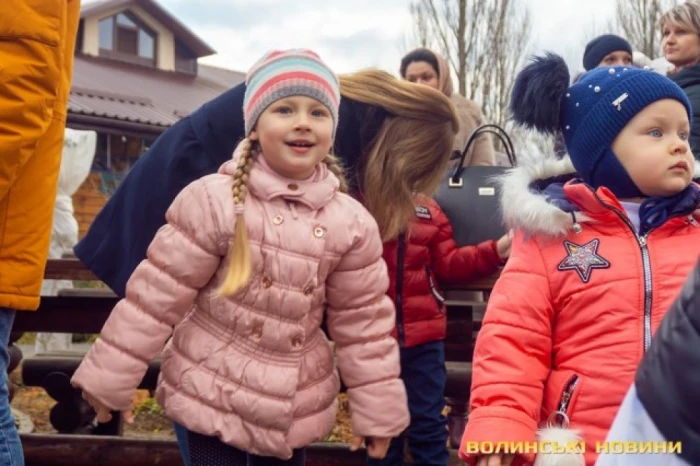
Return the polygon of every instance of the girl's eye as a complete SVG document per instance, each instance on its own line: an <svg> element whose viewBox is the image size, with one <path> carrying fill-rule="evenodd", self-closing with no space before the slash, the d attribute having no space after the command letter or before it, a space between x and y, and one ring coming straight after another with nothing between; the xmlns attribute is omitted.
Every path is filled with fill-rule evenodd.
<svg viewBox="0 0 700 466"><path fill-rule="evenodd" d="M327 112L319 109L320 110L314 110L311 114L315 117L323 117L327 116Z"/></svg>
<svg viewBox="0 0 700 466"><path fill-rule="evenodd" d="M287 106L280 106L282 107L278 107L277 112L283 114L287 114L292 112L291 108Z"/></svg>
<svg viewBox="0 0 700 466"><path fill-rule="evenodd" d="M663 133L658 129L653 129L655 130L651 130L648 134L653 137L656 138L662 137Z"/></svg>

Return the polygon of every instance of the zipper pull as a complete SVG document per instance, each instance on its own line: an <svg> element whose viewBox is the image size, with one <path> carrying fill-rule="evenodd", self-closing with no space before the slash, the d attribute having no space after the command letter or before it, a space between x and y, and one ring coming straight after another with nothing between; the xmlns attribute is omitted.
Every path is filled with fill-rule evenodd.
<svg viewBox="0 0 700 466"><path fill-rule="evenodd" d="M689 224L697 228L698 227L700 226L700 225L693 215L692 214L688 216L687 221Z"/></svg>
<svg viewBox="0 0 700 466"><path fill-rule="evenodd" d="M646 247L647 245L647 240L646 236L640 236L638 240L641 247Z"/></svg>
<svg viewBox="0 0 700 466"><path fill-rule="evenodd" d="M579 222L578 224L575 212L572 211L570 214L571 214L573 222L572 227L573 233L577 234L581 233L583 229Z"/></svg>
<svg viewBox="0 0 700 466"><path fill-rule="evenodd" d="M560 410L564 411L568 405L568 401L569 402L571 397L571 393L569 389L563 394L560 405Z"/></svg>

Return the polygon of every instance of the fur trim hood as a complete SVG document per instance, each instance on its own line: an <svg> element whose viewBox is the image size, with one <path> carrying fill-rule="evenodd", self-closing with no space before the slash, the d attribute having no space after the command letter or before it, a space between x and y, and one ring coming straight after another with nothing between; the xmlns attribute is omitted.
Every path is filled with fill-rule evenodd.
<svg viewBox="0 0 700 466"><path fill-rule="evenodd" d="M576 172L570 159L567 154L563 159L556 159L552 157L531 161L508 170L506 174L500 177L498 181L501 186L501 206L503 221L510 228L521 230L529 235L535 234L555 237L565 235L574 228L575 223L580 224L594 221L577 207L574 212L568 212L549 201L543 190L552 183L562 183L576 178ZM700 178L700 162L696 161L694 179Z"/></svg>

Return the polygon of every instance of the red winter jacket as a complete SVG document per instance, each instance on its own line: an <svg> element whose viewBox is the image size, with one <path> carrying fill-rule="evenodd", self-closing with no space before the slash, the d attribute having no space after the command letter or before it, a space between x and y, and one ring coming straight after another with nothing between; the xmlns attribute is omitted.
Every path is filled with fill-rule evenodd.
<svg viewBox="0 0 700 466"><path fill-rule="evenodd" d="M389 294L396 306L396 327L394 334L402 347L410 347L433 341L443 340L446 336L446 315L439 285L458 285L495 273L502 263L497 251L496 241L487 241L475 246L457 247L453 239L453 232L448 219L435 201L420 194L416 199L416 217L406 233L402 233L395 239L384 244L383 257L387 264L390 278Z"/></svg>
<svg viewBox="0 0 700 466"><path fill-rule="evenodd" d="M619 200L605 187L595 190L582 183L568 182L562 192L575 211L573 215L548 202L549 194L540 191L549 181L572 175L574 168L568 159L523 165L512 170L502 184L502 209L506 223L517 231L508 263L492 291L474 352L470 398L470 413L459 454L468 465L475 466L478 454L490 454L496 446L519 449L511 466L596 464L598 445L602 445L614 418L634 378L636 370L659 324L681 289L700 252L700 211L671 217L649 233L639 237ZM585 448L574 448L579 438L585 442ZM697 417L689 407L688 418ZM669 464L661 457L656 464Z"/></svg>

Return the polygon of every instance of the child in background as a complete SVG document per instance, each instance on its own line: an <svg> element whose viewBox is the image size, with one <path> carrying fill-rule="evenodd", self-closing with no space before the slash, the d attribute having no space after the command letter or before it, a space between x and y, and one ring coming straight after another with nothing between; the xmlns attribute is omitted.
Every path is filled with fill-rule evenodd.
<svg viewBox="0 0 700 466"><path fill-rule="evenodd" d="M401 354L401 376L406 386L411 422L405 434L393 440L386 457L381 460L370 459L368 464L374 466L388 466L403 465L405 439L408 443L414 463L424 465L446 465L448 459L446 419L442 413L445 405L444 395L447 378L445 363L445 341L447 329L446 309L440 286L462 284L494 274L507 258L511 247L512 233L497 240L486 241L478 245L457 248L449 220L436 202L424 195L417 195L416 200L416 217L410 224L406 232L401 232L397 238L384 244L384 258L387 263L391 280L389 292L396 306L397 316L394 334L399 342Z"/></svg>

